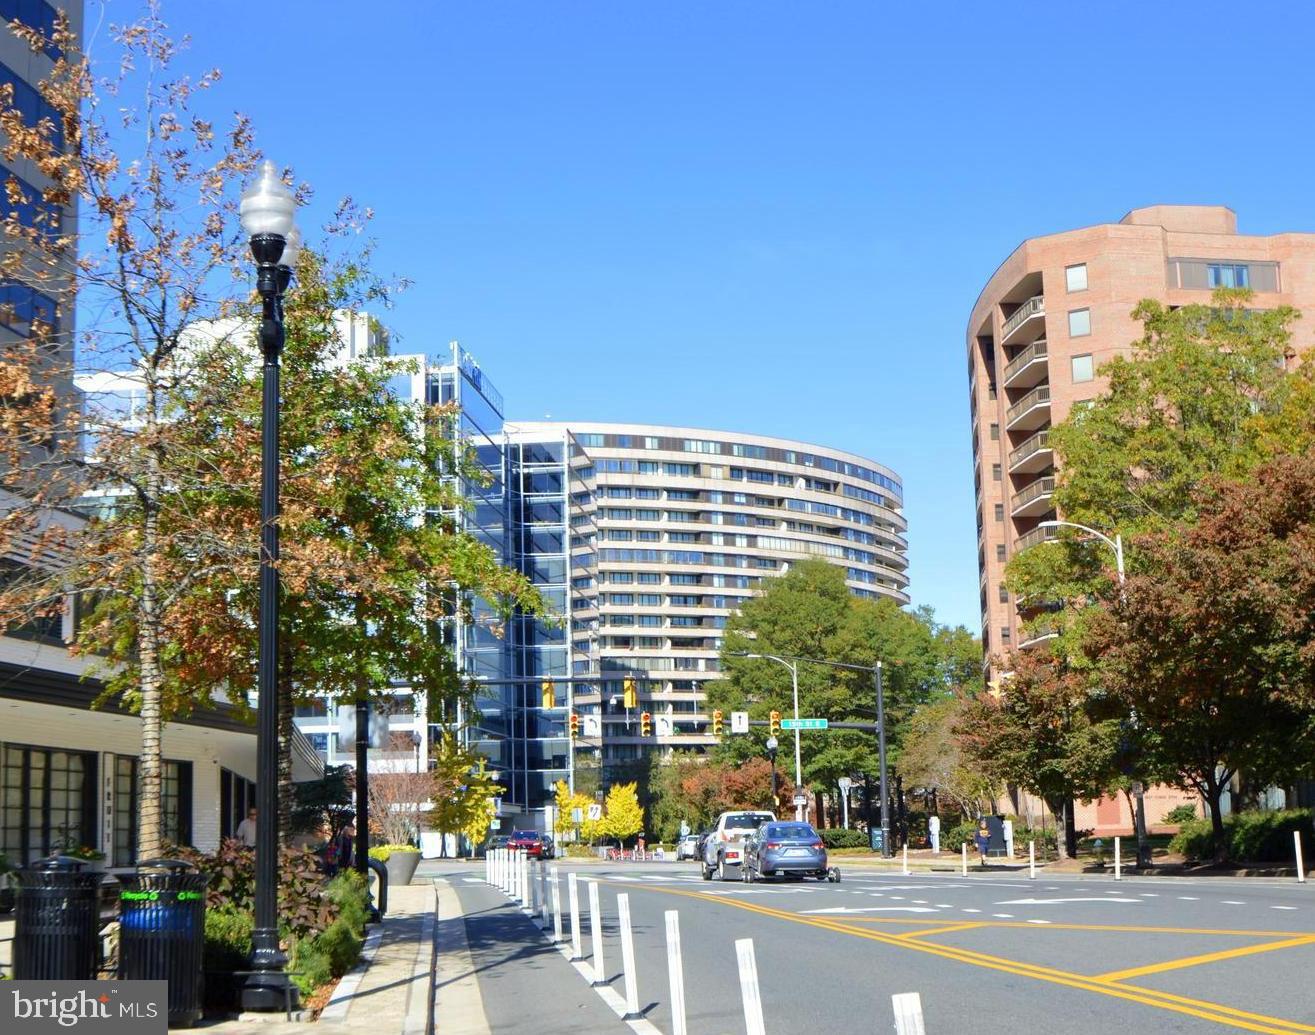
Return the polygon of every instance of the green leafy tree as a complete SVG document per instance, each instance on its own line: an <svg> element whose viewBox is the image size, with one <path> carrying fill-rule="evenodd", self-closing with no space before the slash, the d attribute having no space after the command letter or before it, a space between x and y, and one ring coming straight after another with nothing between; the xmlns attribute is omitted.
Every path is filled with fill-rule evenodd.
<svg viewBox="0 0 1315 1035"><path fill-rule="evenodd" d="M1150 298L1139 303L1132 315L1143 323L1143 336L1131 345L1131 355L1117 356L1099 370L1109 381L1107 390L1089 404L1077 407L1048 433L1060 469L1054 502L1064 519L1120 534L1129 545L1136 535L1196 520L1195 488L1209 476L1242 476L1266 454L1265 440L1282 439L1293 421L1278 421L1294 384L1283 368L1297 311L1285 306L1264 310L1247 309L1253 295L1246 289L1218 289L1210 304L1170 308ZM1082 666L1080 614L1089 596L1109 590L1114 580L1113 559L1106 545L1066 530L1058 543L1028 550L1010 559L1006 583L1016 598L1066 605L1058 624L1075 632L1060 643L1075 665ZM1136 549L1128 550L1128 570L1140 570ZM1040 619L1055 625L1055 613L1043 613Z"/></svg>
<svg viewBox="0 0 1315 1035"><path fill-rule="evenodd" d="M862 667L857 671L801 662L798 666L800 714L832 720L874 720L876 711L872 665L882 660L889 750L896 757L906 724L918 705L943 692L974 668L980 674L980 656L971 659L975 641L965 630L948 630L936 625L929 612L905 612L894 601L859 598L848 591L843 568L812 558L793 565L785 575L772 579L728 621L722 656L726 678L709 687L710 705L726 711L747 710L752 718L765 720L773 709L788 717L793 714L791 675L784 666L771 660L736 657L739 652L825 659ZM812 787L829 791L840 777L859 772L875 773L878 767L875 735L861 730L830 730L824 734L805 734L803 776ZM748 736L729 737L718 749L717 758L737 763L765 756L766 729L754 727ZM781 767L793 773L789 739L781 744Z"/></svg>
<svg viewBox="0 0 1315 1035"><path fill-rule="evenodd" d="M1290 782L1311 773L1315 734L1315 526L1315 459L1304 457L1282 457L1256 470L1254 480L1212 481L1193 497L1199 520L1185 531L1152 533L1137 541L1145 572L1132 576L1123 594L1110 594L1088 630L1088 651L1102 659L1101 675L1105 685L1153 734L1147 749L1156 767L1179 786L1196 791L1208 805L1218 859L1228 852L1220 800L1234 774L1245 771L1251 783Z"/></svg>
<svg viewBox="0 0 1315 1035"><path fill-rule="evenodd" d="M972 764L990 780L1022 787L1038 795L1058 818L1062 816L1065 834L1059 845L1062 858L1076 855L1076 835L1071 804L1074 799L1089 801L1103 794L1115 783L1122 731L1120 722L1093 714L1087 674L1074 671L1062 658L1042 648L1016 653L998 666L1011 672L999 697L985 693L966 701L954 727L955 736Z"/></svg>

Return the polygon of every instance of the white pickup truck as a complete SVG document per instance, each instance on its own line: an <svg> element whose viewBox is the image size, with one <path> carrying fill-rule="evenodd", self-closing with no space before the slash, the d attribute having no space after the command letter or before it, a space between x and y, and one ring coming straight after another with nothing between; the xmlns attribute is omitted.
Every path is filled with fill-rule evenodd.
<svg viewBox="0 0 1315 1035"><path fill-rule="evenodd" d="M707 837L704 855L701 865L703 880L711 880L715 875L719 880L739 879L744 857L743 840L763 824L775 820L775 815L768 811L730 811L720 814L712 831Z"/></svg>

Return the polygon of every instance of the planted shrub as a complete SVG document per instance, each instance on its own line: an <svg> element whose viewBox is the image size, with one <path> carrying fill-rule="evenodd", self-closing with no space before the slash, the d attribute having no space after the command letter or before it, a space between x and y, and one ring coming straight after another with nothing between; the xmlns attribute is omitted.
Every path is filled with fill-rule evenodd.
<svg viewBox="0 0 1315 1035"><path fill-rule="evenodd" d="M204 1002L206 1010L226 1012L237 1009L239 991L242 979L234 977L234 972L247 969L252 946L253 916L226 905L218 908L208 908L206 912L203 957L203 969L205 973Z"/></svg>
<svg viewBox="0 0 1315 1035"><path fill-rule="evenodd" d="M1192 822L1199 818L1196 806L1189 804L1181 804L1170 810L1163 818L1163 822L1167 824L1182 824Z"/></svg>
<svg viewBox="0 0 1315 1035"><path fill-rule="evenodd" d="M970 850L975 850L975 836L979 825L974 821L965 821L957 824L941 834L941 846L943 851L959 852L962 845L966 843Z"/></svg>
<svg viewBox="0 0 1315 1035"><path fill-rule="evenodd" d="M405 852L418 853L420 849L408 844L388 844L370 847L368 851L369 858L386 863L392 854Z"/></svg>
<svg viewBox="0 0 1315 1035"><path fill-rule="evenodd" d="M862 831L840 828L828 828L820 832L824 845L828 848L857 848L868 847L868 835Z"/></svg>
<svg viewBox="0 0 1315 1035"><path fill-rule="evenodd" d="M1224 817L1224 833L1229 859L1251 862L1293 862L1293 831L1301 830L1308 838L1313 831L1312 812L1306 808L1297 810L1254 811L1232 814ZM1171 851L1180 853L1188 860L1206 860L1214 857L1214 844L1211 822L1207 819L1195 819L1183 824L1168 846Z"/></svg>

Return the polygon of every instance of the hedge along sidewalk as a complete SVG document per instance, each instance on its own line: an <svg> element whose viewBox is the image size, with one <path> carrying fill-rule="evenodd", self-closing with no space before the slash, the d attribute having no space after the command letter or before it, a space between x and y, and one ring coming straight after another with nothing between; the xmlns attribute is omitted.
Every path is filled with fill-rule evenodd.
<svg viewBox="0 0 1315 1035"><path fill-rule="evenodd" d="M341 980L314 1027L324 1032L367 1033L374 1035L421 1035L426 1031L434 950L434 889L428 884L414 884L389 888L388 911L382 924L367 928L368 937L376 943L372 954L368 945L361 962ZM280 1012L258 1022L249 1016L204 1027L205 1035L284 1035L288 1033L306 1033L310 1028L306 1023L285 1023Z"/></svg>

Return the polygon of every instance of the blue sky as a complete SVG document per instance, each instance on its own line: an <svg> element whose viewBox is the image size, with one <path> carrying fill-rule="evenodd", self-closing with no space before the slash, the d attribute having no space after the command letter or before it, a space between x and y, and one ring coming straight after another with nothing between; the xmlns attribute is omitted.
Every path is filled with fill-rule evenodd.
<svg viewBox="0 0 1315 1035"><path fill-rule="evenodd" d="M1304 4L1013 4L497 2L165 2L165 19L193 37L193 57L226 73L213 101L251 114L267 153L314 184L323 207L347 193L376 209L377 266L415 281L388 320L408 351L434 351L456 337L476 356L507 399L509 417L645 421L775 434L848 449L892 466L905 480L913 598L947 622L979 627L964 328L971 305L994 269L1024 237L1120 218L1129 208L1165 202L1229 204L1245 233L1315 229L1309 108L1315 82L1308 50L1315 17ZM137 4L109 0L107 20L127 20ZM89 29L101 8L88 0Z"/></svg>

